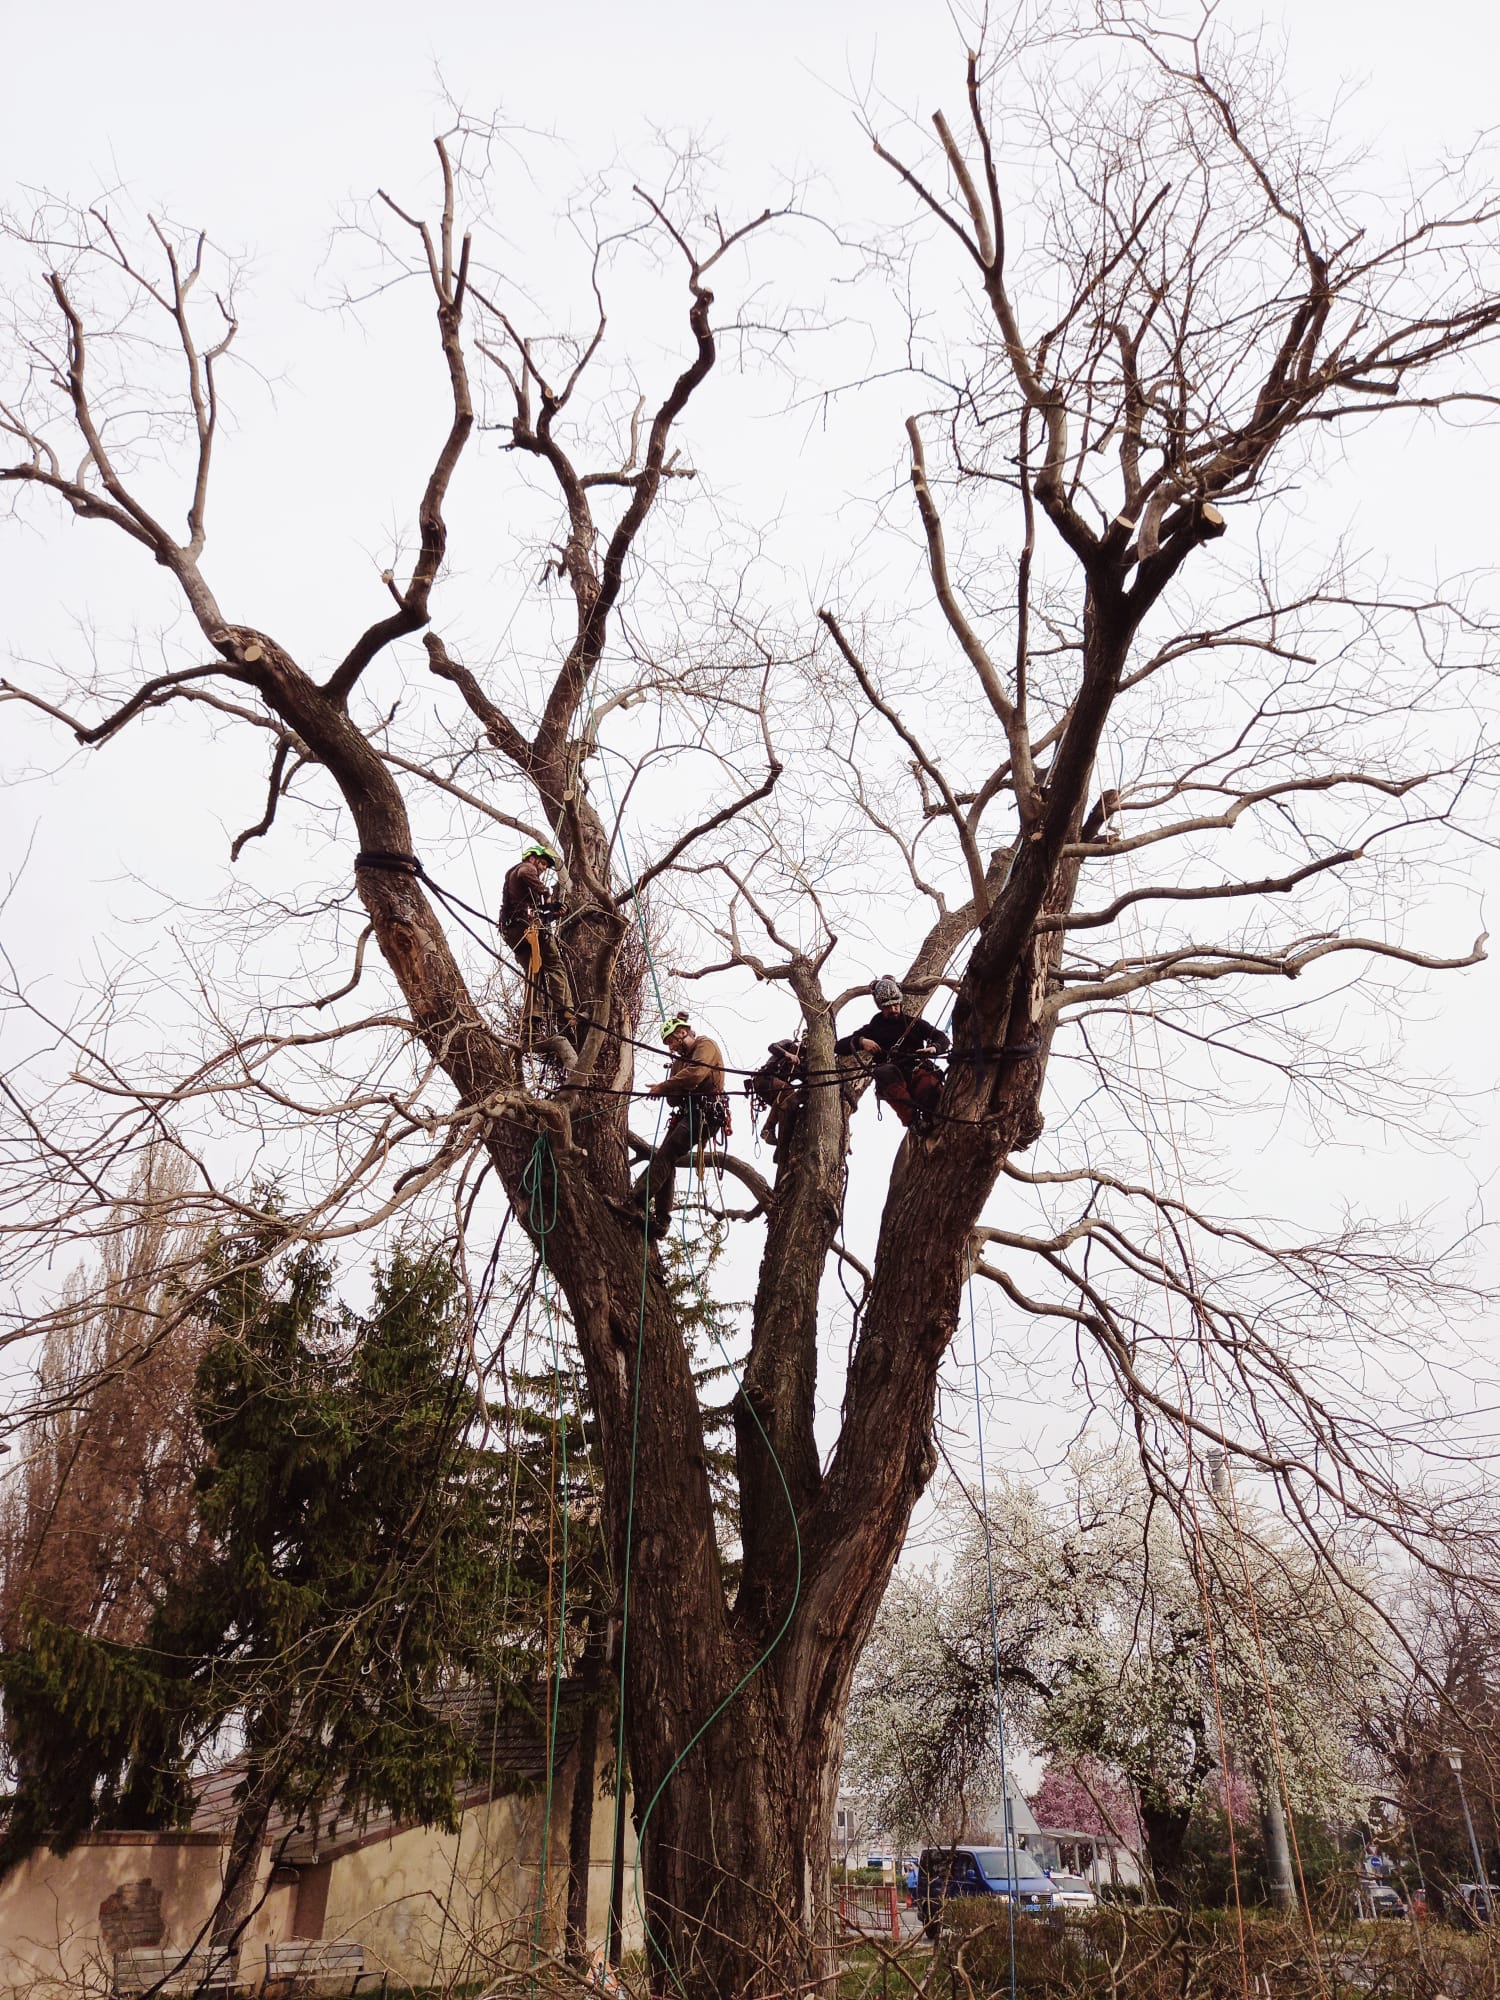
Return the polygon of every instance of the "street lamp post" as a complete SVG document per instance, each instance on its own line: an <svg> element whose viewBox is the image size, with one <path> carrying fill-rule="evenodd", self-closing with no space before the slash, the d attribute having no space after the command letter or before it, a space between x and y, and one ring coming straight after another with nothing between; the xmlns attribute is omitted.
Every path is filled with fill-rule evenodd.
<svg viewBox="0 0 1500 2000"><path fill-rule="evenodd" d="M1479 1920L1481 1910L1488 1916L1492 1915L1488 1882L1462 1779L1462 1754L1457 1748L1450 1748L1445 1752L1449 1766L1455 1777L1476 1872L1476 1905L1473 1916Z"/></svg>

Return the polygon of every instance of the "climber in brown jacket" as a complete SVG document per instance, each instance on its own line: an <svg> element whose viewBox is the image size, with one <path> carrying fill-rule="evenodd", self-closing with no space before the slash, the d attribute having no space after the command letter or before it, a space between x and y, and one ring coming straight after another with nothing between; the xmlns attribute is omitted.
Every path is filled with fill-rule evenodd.
<svg viewBox="0 0 1500 2000"><path fill-rule="evenodd" d="M570 1071L577 1062L578 1052L571 1037L578 1032L575 1003L568 972L557 943L556 928L560 910L555 879L556 857L538 842L525 848L521 858L504 877L499 923L501 931L527 978L530 1019L545 1030L533 1042L540 1053L552 1056Z"/></svg>
<svg viewBox="0 0 1500 2000"><path fill-rule="evenodd" d="M727 1106L724 1094L724 1058L718 1045L710 1037L694 1033L685 1015L671 1015L662 1023L661 1035L673 1058L667 1077L651 1087L647 1095L667 1101L673 1110L665 1132L635 1184L632 1198L643 1212L649 1199L652 1211L649 1232L654 1239L666 1233L671 1213L677 1168L699 1144L706 1145L727 1132Z"/></svg>

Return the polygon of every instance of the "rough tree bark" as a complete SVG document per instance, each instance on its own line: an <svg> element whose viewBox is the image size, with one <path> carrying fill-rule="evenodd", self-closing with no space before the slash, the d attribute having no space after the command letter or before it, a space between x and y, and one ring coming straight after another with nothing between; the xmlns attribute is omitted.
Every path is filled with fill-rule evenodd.
<svg viewBox="0 0 1500 2000"><path fill-rule="evenodd" d="M143 711L204 694L269 729L277 742L267 826L288 755L325 771L344 809L349 873L416 1040L452 1090L450 1128L482 1146L524 1230L540 1234L583 1358L601 1446L605 1516L616 1575L631 1575L624 1699L653 1963L661 1989L727 1996L796 1989L821 1972L817 1944L849 1681L934 1459L933 1406L983 1208L1003 1169L1036 1140L1059 1005L1073 927L1114 921L1076 906L1116 806L1095 779L1102 733L1133 672L1138 631L1187 563L1226 530L1219 502L1252 493L1275 447L1306 423L1342 415L1374 381L1401 399L1410 376L1487 338L1500 317L1493 289L1376 336L1358 316L1376 266L1317 248L1313 228L1277 194L1255 226L1301 259L1295 280L1254 300L1258 344L1235 334L1233 369L1252 353L1256 385L1187 414L1197 362L1177 341L1177 380L1141 381L1134 358L1167 294L1133 254L1164 211L1160 194L1119 215L1104 184L1091 195L1109 249L1064 273L1069 315L1051 334L1025 334L1007 287L1006 225L976 56L967 82L977 168L939 118L939 170L959 192L951 199L881 147L881 153L958 246L972 279L983 367L1004 382L1017 454L1006 474L1024 506L1014 669L997 667L952 584L920 426L909 426L912 491L936 600L995 738L996 774L974 798L959 799L918 751L968 872L969 900L940 914L906 971L915 990L931 990L956 956L952 1062L932 1137L907 1139L895 1159L849 1365L838 1443L823 1463L814 1432L820 1300L841 1229L852 1088L813 1087L759 1201L768 1229L735 1423L742 1580L726 1594L693 1360L660 1256L629 1209L629 1103L641 980L620 949L639 891L772 792L782 769L764 716L766 776L628 880L584 768L594 734L593 689L643 531L678 463L677 427L718 358L712 274L757 225L695 241L656 200L646 206L686 274L687 359L646 419L638 411L624 465L591 473L577 463L563 426L605 323L567 376L549 380L537 347L473 285L447 148L440 220L410 224L432 293L453 413L420 503L420 546L409 580L321 681L285 642L222 611L201 564L219 345L202 351L191 334L184 270L172 254L160 296L180 340L197 461L184 540L147 510L116 463L89 399L90 334L65 275L50 275L61 410L87 455L76 477L25 410L5 417L20 454L2 477L53 493L81 518L113 524L173 575L213 657L211 663L146 682L102 721L74 723L81 743L102 744ZM430 675L457 692L491 750L527 788L563 859L568 970L591 1018L579 1067L555 1103L529 1092L519 1054L473 996L414 856L407 800L375 725L350 712L363 675L391 645L426 629L447 546L447 489L475 425L469 371L477 351L505 382L507 444L549 480L566 522L554 570L572 596L572 635L529 735L434 631L424 637ZM1038 531L1067 565L1079 637L1065 698L1039 719L1029 707L1028 577ZM823 987L831 937L774 965L739 956L796 998L811 1077L831 1079L838 998ZM1171 977L1293 975L1306 940L1260 953L1193 947L1096 977L1100 997ZM1167 70L1168 84L1261 189L1270 184L1205 79ZM1130 1344L1084 1273L1071 1315L1145 1404ZM821 613L830 660L891 720L848 619L831 607ZM1108 509L1090 501L1090 458L1112 439L1119 490ZM982 853L980 818L997 797L1013 811L1006 844ZM94 246L128 286L140 279L108 234ZM1114 404L1095 407L1104 354L1120 376ZM1270 1442L1236 1445L1275 1471ZM1317 948L1383 949L1355 938Z"/></svg>
<svg viewBox="0 0 1500 2000"><path fill-rule="evenodd" d="M1192 1808L1154 1802L1149 1794L1143 1794L1140 1805L1141 1822L1146 1838L1147 1858L1155 1890L1161 1901L1172 1909L1184 1909L1189 1901L1183 1859L1186 1839L1192 1817Z"/></svg>

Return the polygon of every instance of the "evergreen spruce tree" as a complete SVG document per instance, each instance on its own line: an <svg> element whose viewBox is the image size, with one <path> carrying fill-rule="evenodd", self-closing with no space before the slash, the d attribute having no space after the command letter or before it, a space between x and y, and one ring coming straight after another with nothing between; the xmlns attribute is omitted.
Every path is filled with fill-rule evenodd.
<svg viewBox="0 0 1500 2000"><path fill-rule="evenodd" d="M502 1465L469 1441L472 1408L453 1272L442 1257L399 1250L377 1276L370 1312L357 1316L337 1301L328 1262L307 1246L276 1259L265 1238L219 1244L209 1312L212 1333L197 1374L193 1407L206 1451L195 1494L199 1530L138 1644L118 1644L68 1628L34 1608L23 1612L23 1639L0 1659L0 1681L20 1778L5 1815L0 1868L45 1845L61 1853L91 1827L180 1825L190 1810L189 1768L207 1749L239 1740L242 1767L229 1860L212 1935L229 1943L243 1925L269 1815L387 1810L404 1820L456 1827L459 1790L480 1760L443 1695L465 1679L493 1680L496 1566L505 1560Z"/></svg>

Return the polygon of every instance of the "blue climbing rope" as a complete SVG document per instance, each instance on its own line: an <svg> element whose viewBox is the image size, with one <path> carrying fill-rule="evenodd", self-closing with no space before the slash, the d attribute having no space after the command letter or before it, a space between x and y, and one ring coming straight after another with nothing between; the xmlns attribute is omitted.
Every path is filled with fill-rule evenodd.
<svg viewBox="0 0 1500 2000"><path fill-rule="evenodd" d="M1001 1783L1003 1821L1010 1892L1006 1899L1009 1958L1009 1987L1011 2000L1016 2000L1017 1977L1015 1939L1015 1908L1017 1852L1008 1778L998 1624L986 1471L983 1415L972 1271L967 1285L983 1529Z"/></svg>

